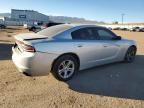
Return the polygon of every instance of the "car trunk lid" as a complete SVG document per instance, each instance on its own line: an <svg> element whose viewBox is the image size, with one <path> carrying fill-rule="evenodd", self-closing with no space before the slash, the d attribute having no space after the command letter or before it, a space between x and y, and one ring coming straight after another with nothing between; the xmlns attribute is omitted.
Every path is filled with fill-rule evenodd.
<svg viewBox="0 0 144 108"><path fill-rule="evenodd" d="M36 51L34 45L35 44L42 42L47 41L48 37L46 36L36 34L32 33L23 33L25 34L20 34L15 36L16 42L14 46L14 48L18 48L20 50L18 51L24 52L22 51L31 52L35 52Z"/></svg>

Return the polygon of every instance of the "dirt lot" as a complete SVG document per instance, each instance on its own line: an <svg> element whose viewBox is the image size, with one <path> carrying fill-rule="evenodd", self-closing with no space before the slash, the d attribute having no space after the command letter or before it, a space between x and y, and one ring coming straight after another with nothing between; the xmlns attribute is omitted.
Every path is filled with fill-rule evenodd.
<svg viewBox="0 0 144 108"><path fill-rule="evenodd" d="M114 31L119 35L123 36L124 38L133 39L137 41L138 45L138 51L137 56L135 62L130 64L122 63L115 63L94 68L79 72L77 76L70 81L66 82L66 83L58 81L51 75L46 76L42 77L28 77L18 72L11 60L11 47L14 42L13 35L24 32L29 32L20 28L15 29L11 28L12 29L0 30L0 108L52 108L73 108L71 107L78 108L136 108L144 108L144 49L144 33L139 33L123 31Z"/></svg>

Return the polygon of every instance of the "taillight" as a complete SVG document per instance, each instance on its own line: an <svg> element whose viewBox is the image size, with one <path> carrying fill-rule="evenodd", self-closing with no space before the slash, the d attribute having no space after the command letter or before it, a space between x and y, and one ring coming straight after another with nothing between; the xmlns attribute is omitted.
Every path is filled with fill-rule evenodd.
<svg viewBox="0 0 144 108"><path fill-rule="evenodd" d="M24 50L22 51L31 52L36 52L35 48L33 46L29 45L26 44L20 41L16 41L17 45L18 43L18 46L20 46L20 49Z"/></svg>
<svg viewBox="0 0 144 108"><path fill-rule="evenodd" d="M23 46L23 50L27 52L36 52L35 48L32 46L24 44Z"/></svg>

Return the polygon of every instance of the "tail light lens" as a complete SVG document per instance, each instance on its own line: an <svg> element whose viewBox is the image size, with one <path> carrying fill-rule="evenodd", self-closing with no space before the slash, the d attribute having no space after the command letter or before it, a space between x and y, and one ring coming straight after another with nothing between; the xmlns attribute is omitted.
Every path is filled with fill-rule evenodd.
<svg viewBox="0 0 144 108"><path fill-rule="evenodd" d="M26 44L20 41L16 41L17 44L20 48L21 49L24 51L29 52L34 52L32 53L36 52L35 48L33 46L29 45Z"/></svg>
<svg viewBox="0 0 144 108"><path fill-rule="evenodd" d="M32 46L24 44L23 46L23 50L27 52L36 52L35 48Z"/></svg>

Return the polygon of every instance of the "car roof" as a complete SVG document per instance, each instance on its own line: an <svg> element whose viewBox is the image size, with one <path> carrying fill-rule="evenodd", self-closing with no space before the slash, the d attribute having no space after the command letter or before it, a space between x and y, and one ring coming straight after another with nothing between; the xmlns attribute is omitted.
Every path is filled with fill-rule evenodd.
<svg viewBox="0 0 144 108"><path fill-rule="evenodd" d="M94 27L107 28L105 27L98 26L94 24L93 25L89 24L59 24L61 25L57 25L55 26L49 27L37 33L37 34L42 35L49 36L47 37L52 38L67 39L71 39L71 35L70 35L73 31L84 28L89 27Z"/></svg>
<svg viewBox="0 0 144 108"><path fill-rule="evenodd" d="M61 24L64 26L71 26L72 28L75 27L98 27L107 28L105 27L99 26L95 24Z"/></svg>

